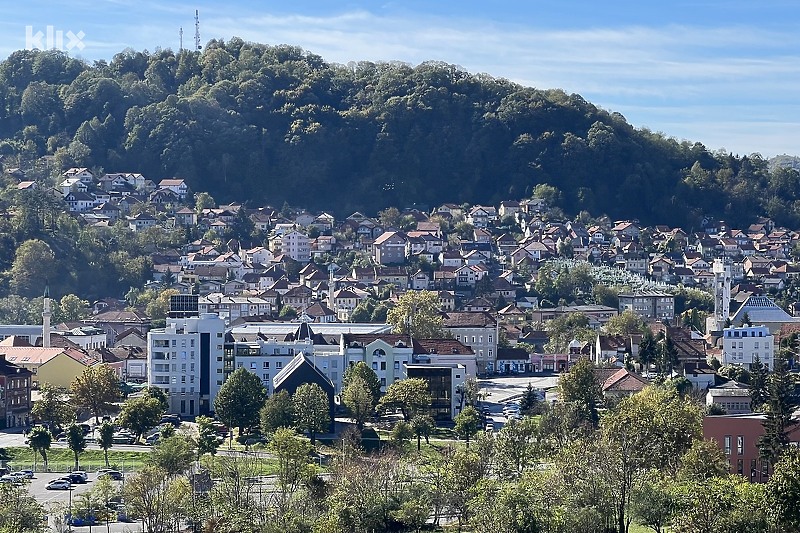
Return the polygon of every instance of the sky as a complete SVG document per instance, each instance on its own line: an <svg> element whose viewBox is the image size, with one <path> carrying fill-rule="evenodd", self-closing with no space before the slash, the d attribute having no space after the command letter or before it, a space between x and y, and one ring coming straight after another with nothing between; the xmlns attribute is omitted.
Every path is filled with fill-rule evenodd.
<svg viewBox="0 0 800 533"><path fill-rule="evenodd" d="M702 142L707 148L742 155L758 152L767 157L782 154L800 155L800 4L795 0L657 0L545 0L361 0L229 1L74 0L59 1L0 2L0 57L39 43L48 48L47 27L52 26L53 45L58 31L62 32L61 48L89 61L107 59L127 47L135 49L180 48L179 30L182 26L184 47L194 47L194 10L199 10L201 42L236 37L266 44L294 44L337 64L352 61L402 61L415 65L428 60L451 62L472 73L485 73L542 89L561 88L609 111L621 113L634 127L644 127L677 139Z"/></svg>

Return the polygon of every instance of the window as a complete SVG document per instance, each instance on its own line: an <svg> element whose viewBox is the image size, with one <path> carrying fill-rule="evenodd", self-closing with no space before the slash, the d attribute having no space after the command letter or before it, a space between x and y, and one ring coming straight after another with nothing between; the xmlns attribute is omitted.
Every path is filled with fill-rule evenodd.
<svg viewBox="0 0 800 533"><path fill-rule="evenodd" d="M338 360L334 359L331 362L331 368L338 368Z"/></svg>
<svg viewBox="0 0 800 533"><path fill-rule="evenodd" d="M395 370L399 370L400 368L400 364L397 360L395 363L394 361L394 368Z"/></svg>
<svg viewBox="0 0 800 533"><path fill-rule="evenodd" d="M373 361L372 366L373 370L377 371L378 369L378 363L375 361Z"/></svg>
<svg viewBox="0 0 800 533"><path fill-rule="evenodd" d="M223 372L222 368L217 368L217 373L221 374Z"/></svg>
<svg viewBox="0 0 800 533"><path fill-rule="evenodd" d="M242 362L238 362L237 364L237 368L241 368L243 367L243 363Z"/></svg>
<svg viewBox="0 0 800 533"><path fill-rule="evenodd" d="M172 347L176 347L177 345L177 341L176 339L172 339L172 343L171 345Z"/></svg>
<svg viewBox="0 0 800 533"><path fill-rule="evenodd" d="M492 335L488 335L488 342L491 344L493 340L493 336Z"/></svg>
<svg viewBox="0 0 800 533"><path fill-rule="evenodd" d="M264 374L263 375L263 379L264 381L268 381L270 379L270 375L266 373Z"/></svg>
<svg viewBox="0 0 800 533"><path fill-rule="evenodd" d="M216 336L218 337L216 338L221 338L223 337L223 333L222 332L218 332Z"/></svg>
<svg viewBox="0 0 800 533"><path fill-rule="evenodd" d="M731 437L730 435L726 435L725 437L724 435L724 452L727 456L731 454Z"/></svg>
<svg viewBox="0 0 800 533"><path fill-rule="evenodd" d="M275 365L277 369L283 368L282 367L282 363L283 362L279 361L275 363L277 364Z"/></svg>
<svg viewBox="0 0 800 533"><path fill-rule="evenodd" d="M739 435L738 437L737 435L737 454L739 455L743 455L744 451L744 437L743 435Z"/></svg>
<svg viewBox="0 0 800 533"><path fill-rule="evenodd" d="M383 361L380 363L380 367L382 371L385 371L386 369L386 363L387 362Z"/></svg>
<svg viewBox="0 0 800 533"><path fill-rule="evenodd" d="M386 386L386 378L381 378L380 383L381 381L381 387Z"/></svg>

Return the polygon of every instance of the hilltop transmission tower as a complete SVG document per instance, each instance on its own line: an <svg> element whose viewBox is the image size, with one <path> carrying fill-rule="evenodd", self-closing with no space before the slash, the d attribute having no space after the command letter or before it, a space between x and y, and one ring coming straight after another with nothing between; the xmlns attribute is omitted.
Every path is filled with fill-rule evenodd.
<svg viewBox="0 0 800 533"><path fill-rule="evenodd" d="M195 44L195 51L201 51L200 36L200 29L199 14L199 10L196 10L195 19L195 34L194 38Z"/></svg>

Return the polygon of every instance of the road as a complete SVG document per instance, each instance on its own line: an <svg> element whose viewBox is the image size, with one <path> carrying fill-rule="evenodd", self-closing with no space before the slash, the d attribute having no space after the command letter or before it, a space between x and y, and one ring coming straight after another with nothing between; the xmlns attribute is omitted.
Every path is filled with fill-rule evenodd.
<svg viewBox="0 0 800 533"><path fill-rule="evenodd" d="M502 413L503 406L511 400L519 398L526 389L529 383L532 387L546 390L558 386L559 375L543 376L524 375L526 376L501 376L478 380L485 397L482 405L488 408L490 413L490 418L493 423L495 431L499 431L507 420ZM553 392L548 392L545 399L549 401L555 399L557 395Z"/></svg>

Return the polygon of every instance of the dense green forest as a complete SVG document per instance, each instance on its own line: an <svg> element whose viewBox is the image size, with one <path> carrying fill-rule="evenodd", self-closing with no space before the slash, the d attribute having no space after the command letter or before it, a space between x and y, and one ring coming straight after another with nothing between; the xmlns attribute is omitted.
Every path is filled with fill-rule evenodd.
<svg viewBox="0 0 800 533"><path fill-rule="evenodd" d="M767 214L785 225L800 226L800 175L794 169L770 169L760 155L741 156L710 152L701 143L683 142L628 124L621 114L608 112L562 90L530 88L483 74L470 74L452 65L430 61L414 67L405 64L360 62L343 65L327 63L319 56L296 47L253 44L235 38L227 42L210 41L202 53L124 50L108 62L89 64L56 51L16 51L0 65L0 151L5 166L30 167L41 155L54 154L56 167L83 166L114 172L140 172L154 181L173 176L186 178L194 190L209 191L216 199L299 205L346 214L356 209L373 212L386 206L448 202L488 203L529 196L537 183L549 183L561 190L560 207L570 214L583 210L616 218L635 217L643 222L692 226L702 214L723 217L736 224Z"/></svg>

